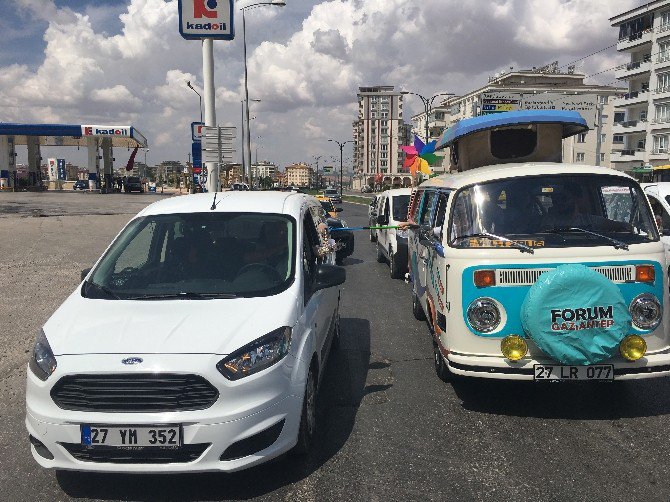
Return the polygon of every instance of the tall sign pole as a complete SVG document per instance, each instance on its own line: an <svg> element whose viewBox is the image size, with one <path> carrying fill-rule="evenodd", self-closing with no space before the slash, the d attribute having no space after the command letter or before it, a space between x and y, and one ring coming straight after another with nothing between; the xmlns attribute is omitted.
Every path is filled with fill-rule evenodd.
<svg viewBox="0 0 670 502"><path fill-rule="evenodd" d="M214 72L213 45L213 39L231 40L234 38L233 10L235 0L178 0L179 18L179 29L182 37L191 40L202 40L203 73L205 114L205 126L216 127ZM216 192L220 191L219 166L217 162L207 161L207 190Z"/></svg>

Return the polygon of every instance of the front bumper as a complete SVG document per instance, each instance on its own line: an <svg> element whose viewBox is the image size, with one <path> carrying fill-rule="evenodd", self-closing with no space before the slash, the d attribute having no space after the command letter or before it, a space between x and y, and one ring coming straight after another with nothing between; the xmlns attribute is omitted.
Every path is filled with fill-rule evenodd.
<svg viewBox="0 0 670 502"><path fill-rule="evenodd" d="M447 355L446 361L452 374L463 376L507 380L534 380L534 365L538 364L551 365L561 365L550 359L534 359L528 357L514 363L501 356L485 356L461 354L452 352ZM627 380L653 378L670 375L670 351L666 350L658 353L648 354L640 360L633 362L624 361L620 359L603 361L603 364L614 364L614 380Z"/></svg>
<svg viewBox="0 0 670 502"><path fill-rule="evenodd" d="M289 355L281 362L266 370L236 382L230 382L215 373L200 374L219 390L219 398L211 407L202 410L142 413L121 412L117 413L67 410L59 408L50 397L49 391L61 375L54 374L47 382L41 382L28 370L26 426L29 434L43 444L54 458L50 458L32 439L31 450L34 458L42 467L84 471L140 473L161 473L235 471L259 464L285 453L296 445L301 413L304 384L302 362ZM168 452L169 461L156 461L150 453L142 460L119 460L119 449L114 449L111 462L94 447L81 447L81 428L83 424L130 426L170 424L183 426L183 454L175 449ZM200 355L160 356L170 372L194 373L191 368L201 368L204 361L218 356ZM261 433L269 430L278 432L262 448L242 457L232 456L231 460L220 460L223 454L251 441ZM98 373L108 371L112 363L118 364L118 356L100 356ZM69 372L75 374L88 372L83 369ZM72 364L62 365L72 369Z"/></svg>

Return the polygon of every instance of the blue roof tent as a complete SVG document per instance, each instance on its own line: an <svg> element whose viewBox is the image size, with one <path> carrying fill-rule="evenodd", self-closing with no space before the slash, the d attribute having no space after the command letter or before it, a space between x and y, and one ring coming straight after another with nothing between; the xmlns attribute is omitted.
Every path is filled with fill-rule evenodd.
<svg viewBox="0 0 670 502"><path fill-rule="evenodd" d="M560 124L563 128L562 138L566 138L590 130L584 118L577 111L547 110L523 110L486 115L460 120L445 131L437 142L436 149L442 149L448 147L456 141L472 133L493 128L544 123L545 124Z"/></svg>
<svg viewBox="0 0 670 502"><path fill-rule="evenodd" d="M86 146L86 138L90 137L105 138L111 138L113 147L135 147L146 148L148 144L147 140L134 126L102 125L79 125L57 124L34 124L0 123L0 136L14 136L14 145L26 145L28 136L40 136L40 146Z"/></svg>

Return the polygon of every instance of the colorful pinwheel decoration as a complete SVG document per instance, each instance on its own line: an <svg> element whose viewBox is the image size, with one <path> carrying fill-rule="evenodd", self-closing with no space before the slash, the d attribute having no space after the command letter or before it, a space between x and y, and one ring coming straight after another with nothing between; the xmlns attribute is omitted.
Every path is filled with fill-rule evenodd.
<svg viewBox="0 0 670 502"><path fill-rule="evenodd" d="M411 175L415 176L417 172L430 176L431 173L429 165L433 164L443 157L434 154L436 143L436 139L426 144L415 134L414 144L410 146L400 146L407 155L403 165L404 168L409 167Z"/></svg>

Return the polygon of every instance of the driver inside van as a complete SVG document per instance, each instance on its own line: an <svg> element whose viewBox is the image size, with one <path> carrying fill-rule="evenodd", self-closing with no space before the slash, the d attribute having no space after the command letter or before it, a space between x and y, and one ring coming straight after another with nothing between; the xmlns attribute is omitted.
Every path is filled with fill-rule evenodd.
<svg viewBox="0 0 670 502"><path fill-rule="evenodd" d="M288 269L289 249L287 226L286 222L278 221L267 221L262 224L257 248L245 254L244 261L246 264L259 263L270 266L279 272L282 278L286 277Z"/></svg>

